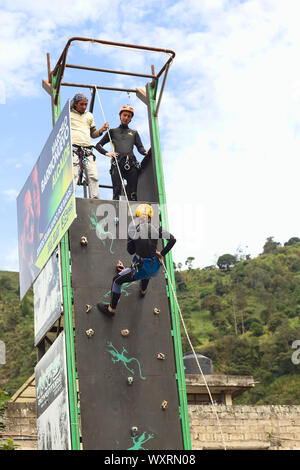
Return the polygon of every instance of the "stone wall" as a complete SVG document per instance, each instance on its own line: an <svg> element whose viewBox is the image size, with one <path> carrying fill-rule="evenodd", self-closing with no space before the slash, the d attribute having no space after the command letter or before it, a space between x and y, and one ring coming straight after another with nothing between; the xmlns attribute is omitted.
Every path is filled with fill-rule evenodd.
<svg viewBox="0 0 300 470"><path fill-rule="evenodd" d="M283 406L279 405L265 406L218 405L214 408L210 405L189 405L189 410L192 444L193 450L212 449L224 449L223 435L226 449L255 449L283 450L287 449L300 450L300 406ZM37 448L36 435L36 417L35 402L30 403L8 403L5 418L6 427L2 435L2 439L13 438L15 444L20 445L19 449L29 450ZM221 434L218 424L219 420L222 430ZM217 412L218 420L215 412Z"/></svg>
<svg viewBox="0 0 300 470"><path fill-rule="evenodd" d="M246 406L236 405L230 406L220 405L213 407L210 405L191 405L189 409L190 422L192 445L193 449L224 449L224 442L227 449L246 449L251 449L288 450L286 449L300 450L300 406L273 405L269 406ZM222 433L220 430L221 425Z"/></svg>
<svg viewBox="0 0 300 470"><path fill-rule="evenodd" d="M1 433L0 444L2 439L5 440L9 438L13 438L14 444L18 446L17 449L24 450L36 450L37 448L36 410L36 406L35 402L8 402L6 405L6 409L4 419L5 428Z"/></svg>

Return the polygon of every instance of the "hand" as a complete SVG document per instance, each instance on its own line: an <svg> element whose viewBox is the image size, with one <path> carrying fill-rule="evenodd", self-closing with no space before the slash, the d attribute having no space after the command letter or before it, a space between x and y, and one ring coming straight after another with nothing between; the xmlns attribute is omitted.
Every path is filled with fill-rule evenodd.
<svg viewBox="0 0 300 470"><path fill-rule="evenodd" d="M125 270L125 267L122 262L121 260L118 260L116 267L117 272L121 272L124 268Z"/></svg>
<svg viewBox="0 0 300 470"><path fill-rule="evenodd" d="M107 152L105 155L112 158L115 157L117 157L119 154L115 152Z"/></svg>
<svg viewBox="0 0 300 470"><path fill-rule="evenodd" d="M106 131L109 127L109 126L108 122L105 122L101 128L100 131L101 134Z"/></svg>
<svg viewBox="0 0 300 470"><path fill-rule="evenodd" d="M156 251L156 255L159 260L162 260L163 258L163 257L159 251Z"/></svg>

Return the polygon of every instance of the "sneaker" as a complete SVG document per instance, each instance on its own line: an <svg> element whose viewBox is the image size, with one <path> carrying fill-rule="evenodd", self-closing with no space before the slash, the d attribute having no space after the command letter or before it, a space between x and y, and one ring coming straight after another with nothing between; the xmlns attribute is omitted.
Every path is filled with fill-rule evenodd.
<svg viewBox="0 0 300 470"><path fill-rule="evenodd" d="M113 317L114 316L114 312L110 312L108 309L108 304L101 303L97 303L97 307L99 311L109 317Z"/></svg>
<svg viewBox="0 0 300 470"><path fill-rule="evenodd" d="M140 290L139 295L141 298L145 297L145 296L147 292L148 291L144 291Z"/></svg>

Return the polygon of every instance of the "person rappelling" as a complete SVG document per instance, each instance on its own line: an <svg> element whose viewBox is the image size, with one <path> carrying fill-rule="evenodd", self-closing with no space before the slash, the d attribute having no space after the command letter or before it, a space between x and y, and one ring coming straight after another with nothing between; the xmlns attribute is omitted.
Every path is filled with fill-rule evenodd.
<svg viewBox="0 0 300 470"><path fill-rule="evenodd" d="M93 113L87 111L88 99L85 94L79 93L73 97L70 103L71 138L72 142L73 166L73 173L75 189L79 179L84 172L87 180L89 191L89 197L92 198L99 199L99 191L98 174L96 162L96 158L93 154L90 138L99 138L108 128L108 122L104 123L101 129L97 130L95 125Z"/></svg>
<svg viewBox="0 0 300 470"><path fill-rule="evenodd" d="M122 183L119 172L120 169L121 177L127 181L127 186L126 190L128 200L133 201L137 201L137 195L138 173L140 165L132 151L135 145L139 153L145 156L148 154L143 145L139 133L135 130L128 127L134 115L134 108L128 105L123 105L119 111L120 121L119 127L111 129L104 136L96 145L96 149L102 154L112 158L112 162L110 171L113 188L113 200L119 200L122 188ZM108 152L102 147L110 142L113 146L113 152ZM117 158L119 168L118 170L115 158Z"/></svg>
<svg viewBox="0 0 300 470"><path fill-rule="evenodd" d="M129 283L140 280L140 296L145 297L150 279L159 273L161 266L161 261L166 254L170 251L176 242L176 240L173 235L163 228L152 225L151 220L153 216L153 208L148 204L140 204L136 210L136 216L140 218L137 226L130 226L128 231L127 250L130 255L134 255L131 267L126 268L119 259L116 267L118 274L112 279L111 300L109 305L102 303L97 303L98 310L109 317L113 317L115 313L121 294L121 286L125 283ZM158 239L164 239L169 240L161 252L157 251Z"/></svg>

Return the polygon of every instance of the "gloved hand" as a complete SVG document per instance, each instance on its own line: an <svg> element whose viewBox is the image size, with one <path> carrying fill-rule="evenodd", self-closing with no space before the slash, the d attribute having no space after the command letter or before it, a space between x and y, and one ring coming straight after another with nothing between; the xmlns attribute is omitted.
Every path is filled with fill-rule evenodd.
<svg viewBox="0 0 300 470"><path fill-rule="evenodd" d="M124 268L125 270L125 267L122 262L123 261L119 260L118 261L116 265L116 269L118 273L122 271Z"/></svg>

